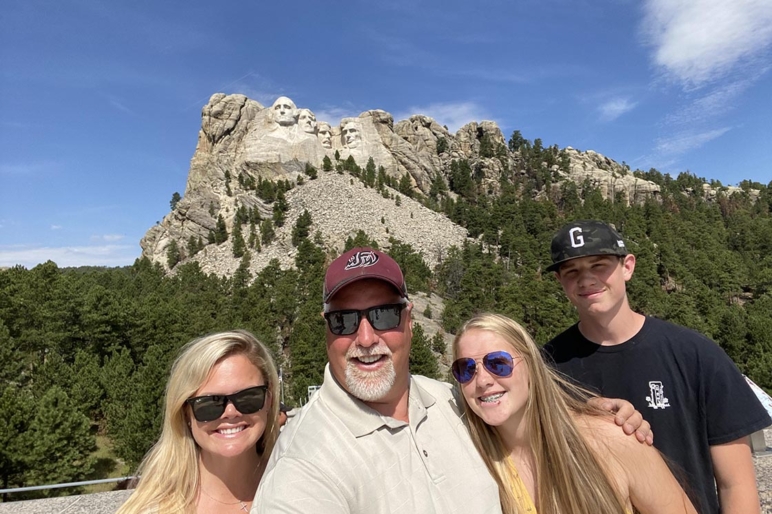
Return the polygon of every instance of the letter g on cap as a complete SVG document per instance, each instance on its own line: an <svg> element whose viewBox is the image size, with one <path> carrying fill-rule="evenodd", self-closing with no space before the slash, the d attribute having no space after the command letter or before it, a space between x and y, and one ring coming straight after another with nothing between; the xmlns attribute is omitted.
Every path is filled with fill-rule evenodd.
<svg viewBox="0 0 772 514"><path fill-rule="evenodd" d="M569 237L572 247L577 248L582 247L585 243L582 233L581 227L574 227L569 232Z"/></svg>

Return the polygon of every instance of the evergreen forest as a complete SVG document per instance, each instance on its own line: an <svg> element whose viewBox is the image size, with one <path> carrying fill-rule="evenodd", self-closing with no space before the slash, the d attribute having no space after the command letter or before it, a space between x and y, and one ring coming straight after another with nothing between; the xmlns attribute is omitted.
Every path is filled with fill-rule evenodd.
<svg viewBox="0 0 772 514"><path fill-rule="evenodd" d="M321 384L326 357L321 302L323 271L332 258L315 235L308 234L312 216L304 212L302 229L292 235L298 250L294 269L281 269L275 260L254 277L248 269L250 250L244 251L241 268L230 278L204 274L195 263L180 263L172 276L145 258L123 268L60 268L50 261L30 269L16 267L0 271L0 482L4 488L101 478L105 472L95 455L97 436L108 439L115 455L133 471L159 434L163 393L169 367L183 343L208 333L236 328L248 329L270 346L283 372L284 403L297 407L305 400L308 386ZM598 188L562 183L558 194L534 195L551 177L533 173L502 180L500 194L489 195L479 189L472 166L462 162L454 166L449 185L440 180L423 202L467 228L472 239L461 248L451 248L434 270L408 245L393 239L388 250L404 269L409 290L442 297L445 311L431 314L449 335L478 310L500 312L522 322L541 345L577 319L555 278L543 270L549 263L549 243L554 232L568 220L601 219L615 224L638 260L628 291L634 309L696 329L718 342L742 372L772 394L772 184L742 183L742 192L708 201L693 193L705 181L685 172L675 178L654 170L636 173L661 185L661 197L628 207L624 198L605 199ZM437 359L446 346L416 326L410 360L413 372L441 378ZM74 493L62 489L13 495L12 499ZM351 236L346 247L371 243L365 231Z"/></svg>

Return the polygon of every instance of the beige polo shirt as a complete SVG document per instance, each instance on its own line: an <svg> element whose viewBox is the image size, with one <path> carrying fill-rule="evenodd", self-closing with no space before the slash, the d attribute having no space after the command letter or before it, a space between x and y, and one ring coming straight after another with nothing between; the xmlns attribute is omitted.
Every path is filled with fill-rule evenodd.
<svg viewBox="0 0 772 514"><path fill-rule="evenodd" d="M477 452L459 415L450 385L420 376L411 376L409 398L409 424L381 415L347 393L332 376L328 364L322 388L283 431L273 452L255 498L251 514L272 514L295 513L311 514L354 513L367 514L500 513L498 489Z"/></svg>

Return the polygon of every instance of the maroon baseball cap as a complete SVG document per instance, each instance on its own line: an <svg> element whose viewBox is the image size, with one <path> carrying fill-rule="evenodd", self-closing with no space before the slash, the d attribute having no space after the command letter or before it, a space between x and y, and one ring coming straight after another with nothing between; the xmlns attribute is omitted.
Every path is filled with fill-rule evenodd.
<svg viewBox="0 0 772 514"><path fill-rule="evenodd" d="M394 286L402 298L408 298L407 290L403 274L397 262L388 255L380 251L369 248L353 248L333 261L328 268L325 275L323 294L323 303L328 303L333 296L341 289L347 285L362 279L375 279L384 281Z"/></svg>

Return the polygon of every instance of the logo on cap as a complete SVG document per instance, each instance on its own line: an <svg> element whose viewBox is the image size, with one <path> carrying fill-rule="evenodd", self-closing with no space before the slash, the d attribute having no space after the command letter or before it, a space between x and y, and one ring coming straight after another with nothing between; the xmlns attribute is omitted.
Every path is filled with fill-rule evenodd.
<svg viewBox="0 0 772 514"><path fill-rule="evenodd" d="M352 255L348 260L344 268L345 272L357 268L363 268L375 265L379 259L378 255L372 251L359 251Z"/></svg>

